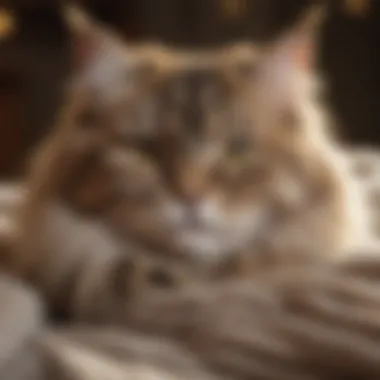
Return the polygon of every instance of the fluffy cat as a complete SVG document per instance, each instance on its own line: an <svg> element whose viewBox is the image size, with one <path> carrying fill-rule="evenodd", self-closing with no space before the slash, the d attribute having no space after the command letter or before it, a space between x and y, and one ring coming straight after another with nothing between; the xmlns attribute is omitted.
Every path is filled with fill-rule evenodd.
<svg viewBox="0 0 380 380"><path fill-rule="evenodd" d="M59 311L78 318L104 320L114 313L123 313L133 297L139 297L139 282L155 293L187 279L187 270L208 275L215 271L251 271L275 257L275 262L299 255L304 258L336 258L353 248L361 233L362 217L356 213L358 200L344 161L317 104L312 68L312 60L316 22L313 12L270 46L259 48L250 45L234 46L207 52L186 52L157 46L127 47L102 29L87 20L74 20L74 46L78 63L67 106L57 126L42 144L32 164L26 202L15 238L16 242L10 265L15 272L38 286ZM186 268L175 279L166 273L171 264ZM135 262L146 257L153 259L140 273Z"/></svg>

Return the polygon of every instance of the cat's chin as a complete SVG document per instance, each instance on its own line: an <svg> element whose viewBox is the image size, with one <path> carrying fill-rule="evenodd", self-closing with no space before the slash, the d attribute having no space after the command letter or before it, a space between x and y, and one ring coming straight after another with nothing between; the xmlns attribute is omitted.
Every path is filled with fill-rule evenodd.
<svg viewBox="0 0 380 380"><path fill-rule="evenodd" d="M216 261L226 256L230 250L230 242L226 243L225 239L221 238L220 234L213 234L205 232L198 230L188 231L181 233L178 239L181 247L187 254L193 257L202 261Z"/></svg>
<svg viewBox="0 0 380 380"><path fill-rule="evenodd" d="M188 229L178 234L177 241L182 251L194 259L206 262L213 262L222 260L233 252L242 249L248 242L253 234L248 235L244 237L236 235L232 233L227 233L220 231L215 231L196 229Z"/></svg>
<svg viewBox="0 0 380 380"><path fill-rule="evenodd" d="M185 206L177 202L170 203L163 208L161 213L168 222L171 227L173 232L172 237L174 244L183 252L197 260L206 261L216 261L224 258L231 253L244 248L251 241L256 237L265 222L267 214L267 209L263 203L260 204L248 205L244 208L236 208L231 212L227 212L224 206L220 204L214 199L206 199L199 203L195 208L189 209Z"/></svg>
<svg viewBox="0 0 380 380"><path fill-rule="evenodd" d="M182 208L167 208L171 212L166 214L173 228L173 233L172 238L174 243L181 251L197 260L206 261L217 261L224 258L233 252L243 249L259 234L266 219L266 210L262 205L235 211L235 213L225 214L219 206L209 202L204 202L198 209L193 218L188 218L188 214L181 212ZM173 210L178 212L173 214Z"/></svg>

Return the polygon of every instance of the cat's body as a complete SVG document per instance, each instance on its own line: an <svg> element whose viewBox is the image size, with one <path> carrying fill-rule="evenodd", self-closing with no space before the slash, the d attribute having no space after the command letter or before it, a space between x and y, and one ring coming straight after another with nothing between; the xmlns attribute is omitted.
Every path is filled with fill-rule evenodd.
<svg viewBox="0 0 380 380"><path fill-rule="evenodd" d="M159 47L125 48L91 24L78 31L79 41L84 40L85 54L68 106L54 131L41 146L32 166L27 195L11 265L15 272L37 285L60 311L69 315L94 320L107 320L114 314L123 314L139 296L139 283L155 292L181 283L164 273L172 264L191 273L190 277L218 275L218 271L251 273L263 263L317 259L336 259L352 250L360 239L363 225L360 202L339 147L331 136L315 99L314 84L305 61L298 62L298 49L310 47L310 22L300 26L270 47L258 49L249 45L222 49L211 52L183 52ZM142 276L136 268L145 255L165 269L148 266ZM169 275L180 273L175 269Z"/></svg>

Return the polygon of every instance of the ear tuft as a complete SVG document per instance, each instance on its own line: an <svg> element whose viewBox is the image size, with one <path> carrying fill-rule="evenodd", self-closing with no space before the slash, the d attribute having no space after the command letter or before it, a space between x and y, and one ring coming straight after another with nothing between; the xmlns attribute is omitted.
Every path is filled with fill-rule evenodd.
<svg viewBox="0 0 380 380"><path fill-rule="evenodd" d="M135 56L129 48L125 45L120 37L95 20L92 20L80 7L74 6L66 6L64 12L72 37L72 46L74 82L79 86L83 87L84 92L90 93L100 102L106 103L115 99L120 93L126 89L126 84L129 79L128 75L131 74L131 67L134 66Z"/></svg>
<svg viewBox="0 0 380 380"><path fill-rule="evenodd" d="M269 48L264 55L261 74L261 88L265 95L262 99L271 99L270 104L275 104L282 108L301 99L310 94L314 77L313 73L316 59L315 58L317 50L318 34L326 13L324 5L315 5L307 10L289 30L278 38Z"/></svg>
<svg viewBox="0 0 380 380"><path fill-rule="evenodd" d="M292 28L280 38L275 45L275 50L282 52L284 59L286 55L291 62L294 68L304 71L308 71L314 66L315 60L315 55L317 48L318 35L326 14L326 7L320 4L308 8L306 12L302 13L301 16Z"/></svg>
<svg viewBox="0 0 380 380"><path fill-rule="evenodd" d="M315 37L316 33L320 30L320 28L326 17L327 11L326 6L321 3L312 6L305 11L301 16L296 24L295 29L298 33L307 36Z"/></svg>
<svg viewBox="0 0 380 380"><path fill-rule="evenodd" d="M294 62L297 67L306 71L312 67L315 62L315 53L319 32L326 15L326 7L321 4L313 6L303 13L289 35L290 39L293 43L294 48L293 53Z"/></svg>
<svg viewBox="0 0 380 380"><path fill-rule="evenodd" d="M88 16L77 6L70 5L65 7L64 8L64 14L66 18L68 26L72 33L74 42L74 55L76 62L80 63L86 60L86 57L90 54L87 54L95 48L96 40L96 36L95 27L92 23Z"/></svg>
<svg viewBox="0 0 380 380"><path fill-rule="evenodd" d="M106 32L89 17L80 7L73 5L64 7L64 14L66 18L68 26L71 32L73 44L74 65L76 69L78 68L82 69L96 61L98 54L108 45Z"/></svg>
<svg viewBox="0 0 380 380"><path fill-rule="evenodd" d="M318 34L322 23L325 17L326 11L325 6L319 4L311 7L305 12L301 16L292 28L278 38L269 50L268 58L265 62L271 66L272 72L275 68L279 76L291 76L298 72L309 72L313 70L315 62L315 58L317 47Z"/></svg>
<svg viewBox="0 0 380 380"><path fill-rule="evenodd" d="M67 21L70 27L77 30L89 30L91 27L91 22L89 18L81 8L72 4L65 6L63 11Z"/></svg>
<svg viewBox="0 0 380 380"><path fill-rule="evenodd" d="M103 71L107 74L107 69L116 68L113 66L118 66L123 62L127 52L127 48L120 37L95 20L91 19L80 7L72 5L64 7L64 14L66 18L68 26L71 32L73 45L73 50L75 70L92 71L101 66Z"/></svg>

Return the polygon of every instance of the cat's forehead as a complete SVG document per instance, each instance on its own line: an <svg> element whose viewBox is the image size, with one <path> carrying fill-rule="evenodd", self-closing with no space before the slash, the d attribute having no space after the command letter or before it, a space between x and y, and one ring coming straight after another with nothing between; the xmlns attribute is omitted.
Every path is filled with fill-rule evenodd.
<svg viewBox="0 0 380 380"><path fill-rule="evenodd" d="M215 81L220 80L224 77L236 72L248 71L257 65L263 55L263 51L251 44L240 44L212 50L188 50L172 49L159 46L142 46L131 51L131 55L134 68L137 70L143 69L147 73L149 70L161 79L165 79L169 82L174 82L182 79L189 78L206 81Z"/></svg>
<svg viewBox="0 0 380 380"><path fill-rule="evenodd" d="M256 49L251 46L240 47L235 46L211 51L181 51L177 49L140 49L136 51L135 69L137 80L136 90L130 99L133 105L130 109L132 113L138 112L145 126L144 131L156 131L169 125L184 130L200 133L210 131L217 123L217 129L222 130L225 123L232 124L238 127L236 118L231 117L235 112L234 106L239 98L234 95L241 92L240 88L255 67L260 57ZM140 123L133 123L127 128L131 130L142 130Z"/></svg>
<svg viewBox="0 0 380 380"><path fill-rule="evenodd" d="M198 107L198 111L207 111L207 107L218 100L225 100L236 92L240 92L251 79L262 54L251 45L236 46L210 51L181 51L177 49L142 49L136 53L138 58L135 62L135 68L142 81L149 85L140 87L149 95L154 95L155 102L174 105L191 104L193 108Z"/></svg>
<svg viewBox="0 0 380 380"><path fill-rule="evenodd" d="M158 101L164 101L168 102L172 101L176 104L191 103L194 105L203 98L206 103L206 98L215 97L227 92L225 84L225 74L218 67L186 67L168 73L157 82L155 89Z"/></svg>

